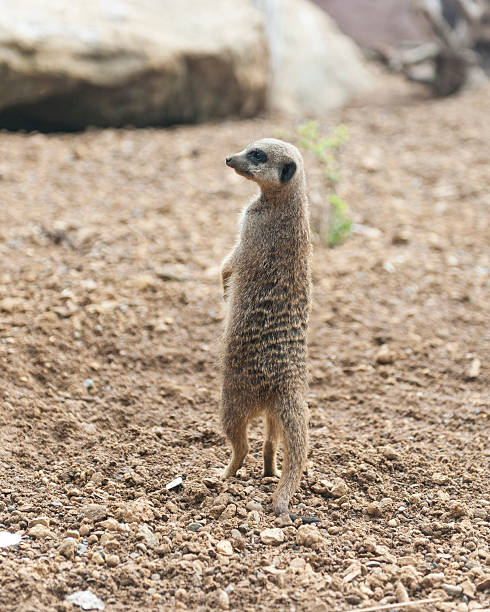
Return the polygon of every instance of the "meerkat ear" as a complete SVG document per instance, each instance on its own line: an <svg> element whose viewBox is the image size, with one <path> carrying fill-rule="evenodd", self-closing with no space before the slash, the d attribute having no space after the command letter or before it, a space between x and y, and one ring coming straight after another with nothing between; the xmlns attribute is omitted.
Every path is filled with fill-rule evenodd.
<svg viewBox="0 0 490 612"><path fill-rule="evenodd" d="M297 167L296 163L293 161L289 161L284 164L281 171L280 176L280 182L285 183L289 181L294 175L296 171Z"/></svg>

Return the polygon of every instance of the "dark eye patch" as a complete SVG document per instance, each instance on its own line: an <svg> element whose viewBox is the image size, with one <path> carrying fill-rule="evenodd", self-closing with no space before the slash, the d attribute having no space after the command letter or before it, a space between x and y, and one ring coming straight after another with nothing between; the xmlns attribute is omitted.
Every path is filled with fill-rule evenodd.
<svg viewBox="0 0 490 612"><path fill-rule="evenodd" d="M257 149L250 151L248 154L249 159L253 162L258 163L265 163L267 160L267 156L265 152L261 150Z"/></svg>

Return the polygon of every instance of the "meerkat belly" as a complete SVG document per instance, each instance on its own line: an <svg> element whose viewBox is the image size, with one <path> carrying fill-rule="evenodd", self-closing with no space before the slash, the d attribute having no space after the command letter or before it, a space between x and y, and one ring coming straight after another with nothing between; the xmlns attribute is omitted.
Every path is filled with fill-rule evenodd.
<svg viewBox="0 0 490 612"><path fill-rule="evenodd" d="M270 388L288 381L303 382L306 378L306 335L309 298L307 285L300 291L296 288L293 292L283 285L284 291L279 286L264 296L259 297L247 292L242 292L239 307L234 310L240 315L230 321L226 363L235 374L256 387L264 386Z"/></svg>

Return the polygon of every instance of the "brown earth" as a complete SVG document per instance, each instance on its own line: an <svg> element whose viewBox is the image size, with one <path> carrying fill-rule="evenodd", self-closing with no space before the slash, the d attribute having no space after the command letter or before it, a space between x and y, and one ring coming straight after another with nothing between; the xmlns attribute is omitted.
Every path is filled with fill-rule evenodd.
<svg viewBox="0 0 490 612"><path fill-rule="evenodd" d="M412 88L377 104L370 102L328 116L327 128L344 121L351 133L342 157L342 193L358 226L348 242L333 250L317 244L314 257L315 296L311 324L311 444L308 467L292 506L300 513L321 517L320 527L278 526L269 509L274 480L261 478L262 423L251 427L251 454L239 478L222 483L216 476L230 455L217 420L220 387L217 354L224 309L218 279L219 263L235 240L238 213L255 188L224 166L224 157L265 134L295 139L293 123L259 120L165 130L94 131L76 135L0 134L0 530L24 533L19 545L0 549L0 608L4 611L76 610L64 597L78 590L92 590L110 610L287 610L340 611L413 600L435 600L406 610L471 610L490 607L489 370L489 192L490 87L446 100L425 100ZM309 156L305 157L313 205L323 201L320 170ZM164 486L180 475L185 483L169 492Z"/></svg>

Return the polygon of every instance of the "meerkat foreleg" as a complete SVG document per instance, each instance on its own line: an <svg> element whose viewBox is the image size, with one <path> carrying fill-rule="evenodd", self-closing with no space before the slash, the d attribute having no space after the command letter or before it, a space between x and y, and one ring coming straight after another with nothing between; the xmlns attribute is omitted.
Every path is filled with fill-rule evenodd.
<svg viewBox="0 0 490 612"><path fill-rule="evenodd" d="M289 511L289 503L292 496L298 487L306 460L308 440L308 422L307 409L304 399L299 395L279 398L277 404L277 414L281 426L284 451L284 458L281 478L276 491L273 496L273 509L277 515L288 513L295 518Z"/></svg>
<svg viewBox="0 0 490 612"><path fill-rule="evenodd" d="M223 474L223 478L227 478L233 476L242 466L249 449L247 433L247 428L249 417L249 412L239 399L224 391L222 399L222 405L221 420L224 432L232 447L232 457L230 462Z"/></svg>
<svg viewBox="0 0 490 612"><path fill-rule="evenodd" d="M276 455L278 443L280 435L280 425L277 419L277 417L269 412L266 415L266 435L263 448L264 468L264 476L275 476L279 475L276 463Z"/></svg>
<svg viewBox="0 0 490 612"><path fill-rule="evenodd" d="M230 278L232 274L233 270L234 251L232 251L224 260L221 267L221 273L223 293L223 297L226 302L228 296L229 282Z"/></svg>

